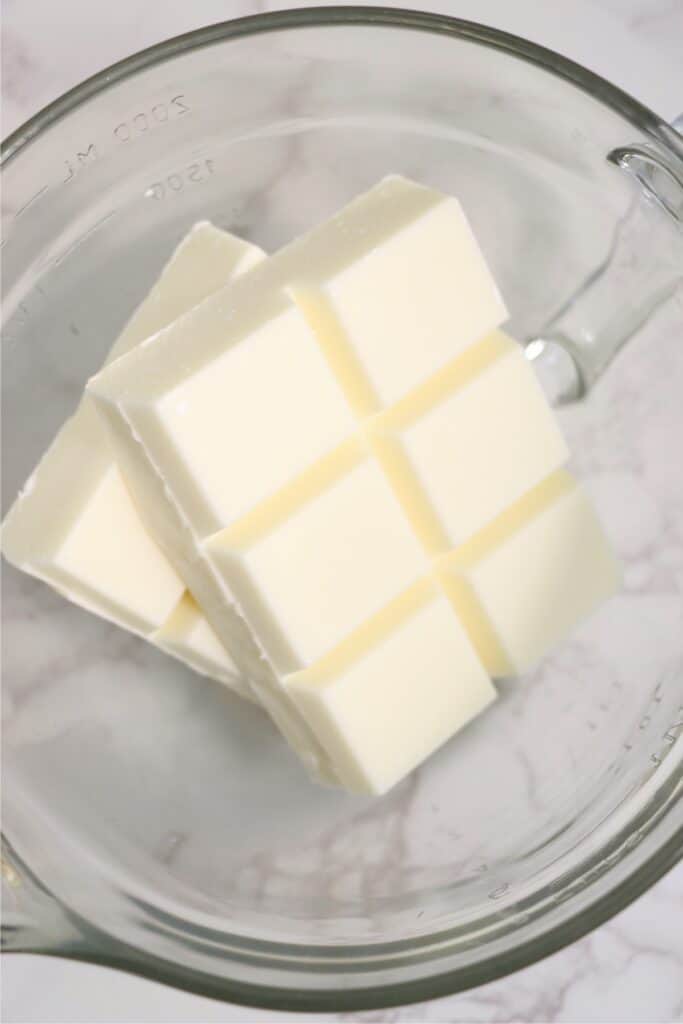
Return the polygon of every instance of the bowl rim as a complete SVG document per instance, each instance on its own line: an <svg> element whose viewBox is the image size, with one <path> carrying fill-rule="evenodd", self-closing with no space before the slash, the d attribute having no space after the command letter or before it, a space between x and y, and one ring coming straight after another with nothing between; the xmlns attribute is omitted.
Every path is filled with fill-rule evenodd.
<svg viewBox="0 0 683 1024"><path fill-rule="evenodd" d="M344 1011L400 1005L442 997L506 976L564 948L614 916L654 884L683 857L683 823L674 824L672 832L662 845L616 884L573 915L504 954L490 955L474 964L389 986L377 984L355 990L341 987L310 991L284 989L267 983L254 985L206 974L131 948L105 935L62 904L64 911L74 920L84 938L90 933L92 944L64 950L20 949L24 952L44 952L122 969L193 993L238 1004L291 1011ZM662 118L606 79L553 51L507 32L451 16L399 8L351 5L283 10L229 20L198 28L148 47L92 75L37 112L4 140L0 149L0 168L6 167L38 137L83 102L144 70L183 54L223 42L278 31L316 27L359 26L402 29L441 35L497 49L523 60L578 87L652 137L671 154L683 162L683 138ZM30 877L32 869L15 854L14 860Z"/></svg>
<svg viewBox="0 0 683 1024"><path fill-rule="evenodd" d="M658 139L662 144L683 160L683 139L671 125L629 94L598 74L550 49L510 33L475 22L446 15L396 7L340 5L285 10L253 15L215 23L161 41L113 64L90 76L42 108L3 140L0 149L0 168L18 155L34 138L87 99L149 67L170 59L179 54L209 46L224 40L295 28L343 26L353 25L409 29L450 36L498 49L523 59L575 85Z"/></svg>

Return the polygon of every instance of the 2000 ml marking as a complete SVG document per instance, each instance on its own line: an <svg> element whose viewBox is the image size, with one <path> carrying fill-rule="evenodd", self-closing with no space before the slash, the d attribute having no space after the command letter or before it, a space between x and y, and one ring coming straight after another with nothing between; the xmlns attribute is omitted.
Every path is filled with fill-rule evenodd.
<svg viewBox="0 0 683 1024"><path fill-rule="evenodd" d="M147 110L138 111L129 118L117 124L112 130L112 136L117 142L126 143L144 134L154 127L177 119L192 111L183 93L164 101L160 101ZM100 153L95 142L90 142L64 162L66 173L62 183L69 183L82 167L99 159Z"/></svg>
<svg viewBox="0 0 683 1024"><path fill-rule="evenodd" d="M145 133L155 126L183 116L189 113L191 109L185 98L184 94L180 94L167 101L160 101L147 110L138 111L130 118L119 123L113 130L113 135L117 141L125 143Z"/></svg>
<svg viewBox="0 0 683 1024"><path fill-rule="evenodd" d="M97 160L99 155L96 147L94 143L90 143L81 151L77 152L73 158L65 160L66 175L62 182L65 184L71 181L82 167Z"/></svg>

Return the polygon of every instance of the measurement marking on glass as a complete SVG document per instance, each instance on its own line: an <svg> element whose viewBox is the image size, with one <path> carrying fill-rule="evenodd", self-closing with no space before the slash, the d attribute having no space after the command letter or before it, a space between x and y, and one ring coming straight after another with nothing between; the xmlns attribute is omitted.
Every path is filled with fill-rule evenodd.
<svg viewBox="0 0 683 1024"><path fill-rule="evenodd" d="M213 159L208 158L193 163L180 170L173 172L162 179L153 183L144 192L145 197L157 200L162 200L185 189L188 185L201 184L214 174L215 166Z"/></svg>
<svg viewBox="0 0 683 1024"><path fill-rule="evenodd" d="M22 330L46 299L46 291L39 283L35 288L15 305L11 313L6 316L6 323L3 327L3 337L6 343L11 344L18 342Z"/></svg>
<svg viewBox="0 0 683 1024"><path fill-rule="evenodd" d="M148 109L139 111L115 126L112 132L115 139L122 143L126 143L147 132L156 125L161 125L177 119L190 112L191 108L187 102L183 93L164 101L159 101Z"/></svg>
<svg viewBox="0 0 683 1024"><path fill-rule="evenodd" d="M63 184L69 183L77 174L82 167L86 165L91 164L97 160L99 155L95 144L91 142L87 146L83 151L78 151L74 157L64 161L67 173L63 180Z"/></svg>
<svg viewBox="0 0 683 1024"><path fill-rule="evenodd" d="M129 118L118 123L111 131L112 136L117 142L126 143L142 135L155 126L166 124L191 112L191 108L184 94L179 94L165 101L158 102L147 110L138 111ZM91 141L73 156L64 160L65 176L62 180L63 185L74 179L83 166L89 165L99 159L100 155L97 144Z"/></svg>
<svg viewBox="0 0 683 1024"><path fill-rule="evenodd" d="M15 213L14 217L17 218L22 214L48 189L48 185L46 184L20 207Z"/></svg>
<svg viewBox="0 0 683 1024"><path fill-rule="evenodd" d="M681 735L679 730L683 730L683 720L679 720L671 724L663 736L663 740L672 746Z"/></svg>

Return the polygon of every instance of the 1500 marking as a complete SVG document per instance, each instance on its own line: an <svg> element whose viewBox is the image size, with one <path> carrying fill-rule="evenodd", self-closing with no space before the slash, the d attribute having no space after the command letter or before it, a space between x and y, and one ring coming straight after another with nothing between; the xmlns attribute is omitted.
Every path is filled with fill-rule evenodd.
<svg viewBox="0 0 683 1024"><path fill-rule="evenodd" d="M189 165L181 170L172 173L151 185L147 190L146 195L157 200L163 199L174 193L181 192L187 185L203 183L214 173L215 166L213 160L205 159Z"/></svg>

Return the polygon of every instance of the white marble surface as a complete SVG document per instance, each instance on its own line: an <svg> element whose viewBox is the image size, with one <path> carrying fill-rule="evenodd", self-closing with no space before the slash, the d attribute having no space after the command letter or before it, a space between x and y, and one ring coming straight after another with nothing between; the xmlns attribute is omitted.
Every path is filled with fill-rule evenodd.
<svg viewBox="0 0 683 1024"><path fill-rule="evenodd" d="M599 1021L671 1022L683 1020L683 867L678 867L636 903L599 930L542 963L469 993L421 1006L324 1018L329 1020L490 1022ZM158 0L142 4L134 0L119 0L113 5L92 4L91 0L5 0L3 7L3 135L45 103L101 67L155 41L213 21L283 6L255 0L203 0L199 3ZM495 24L548 45L601 72L670 119L683 110L683 0L606 0L548 5L544 0L436 0L424 7ZM268 1013L219 1004L104 969L55 960L18 956L6 959L3 968L3 1021L36 1023L89 1021L116 1024L127 1022L291 1021L302 1018L289 1014Z"/></svg>

